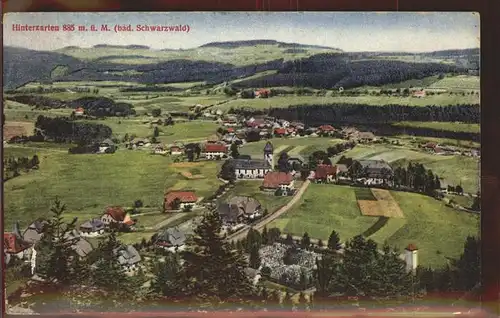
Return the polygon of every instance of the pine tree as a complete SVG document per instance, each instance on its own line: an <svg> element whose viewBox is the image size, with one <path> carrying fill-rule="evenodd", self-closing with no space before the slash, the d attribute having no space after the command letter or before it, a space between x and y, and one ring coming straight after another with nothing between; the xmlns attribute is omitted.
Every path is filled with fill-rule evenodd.
<svg viewBox="0 0 500 318"><path fill-rule="evenodd" d="M263 245L267 245L269 241L269 236L268 231L266 226L264 226L261 237L262 237L262 243Z"/></svg>
<svg viewBox="0 0 500 318"><path fill-rule="evenodd" d="M107 237L102 240L97 248L97 261L93 264L92 279L94 285L118 296L128 295L133 292L133 287L129 278L127 275L125 270L118 261L117 251L123 247L121 243L117 240L115 232L111 232Z"/></svg>
<svg viewBox="0 0 500 318"><path fill-rule="evenodd" d="M479 285L481 280L480 277L480 268L481 264L480 259L480 252L481 248L480 241L476 237L468 236L464 245L464 250L462 254L459 259L453 262L453 264L457 271L458 280L456 288L462 291L468 291Z"/></svg>
<svg viewBox="0 0 500 318"><path fill-rule="evenodd" d="M153 294L165 296L169 297L174 298L180 294L181 290L182 278L181 280L182 270L179 258L177 254L168 254L165 259L165 262L153 262L151 265L151 271L155 276L151 284L151 291Z"/></svg>
<svg viewBox="0 0 500 318"><path fill-rule="evenodd" d="M185 250L182 257L184 261L183 268L185 279L185 288L186 296L203 301L208 301L212 303L220 301L240 302L244 299L254 296L255 292L253 284L244 271L248 265L244 255L240 252L231 250L229 244L221 233L222 223L217 211L213 211L206 214L199 225L194 230L195 235L187 242Z"/></svg>
<svg viewBox="0 0 500 318"><path fill-rule="evenodd" d="M377 257L380 255L377 249L377 245L372 239L366 240L363 236L359 235L346 243L342 266L343 275L342 276L346 278L346 294L349 296L354 296L371 295L371 292L376 289L374 282L375 273L377 272Z"/></svg>
<svg viewBox="0 0 500 318"><path fill-rule="evenodd" d="M301 247L304 249L309 249L310 245L311 245L311 241L309 236L307 232L305 232L301 240Z"/></svg>
<svg viewBox="0 0 500 318"><path fill-rule="evenodd" d="M262 244L262 237L260 233L256 230L252 228L250 228L247 234L245 248L246 253L250 253L253 247L256 246L260 249L260 248Z"/></svg>
<svg viewBox="0 0 500 318"><path fill-rule="evenodd" d="M328 246L329 249L334 251L342 249L341 248L340 239L338 233L334 230L333 229L329 237L327 246Z"/></svg>
<svg viewBox="0 0 500 318"><path fill-rule="evenodd" d="M399 254L396 250L392 249L386 244L383 248L383 254L377 254L377 258L376 260L377 264L376 271L370 274L374 275L373 284L373 290L370 291L370 295L376 296L391 297L409 294L413 287L412 280L412 275L414 274L406 272L406 265L404 261L399 258Z"/></svg>
<svg viewBox="0 0 500 318"><path fill-rule="evenodd" d="M68 223L63 221L63 215L67 207L57 198L50 210L53 214L47 225L45 226L42 238L35 246L35 250L37 250L36 272L50 281L56 281L61 284L65 285L71 282L73 278L71 267L72 260L77 257L73 247L78 238L72 238L70 234L75 229L76 217L72 222Z"/></svg>
<svg viewBox="0 0 500 318"><path fill-rule="evenodd" d="M260 267L261 263L261 259L259 253L259 249L258 245L252 245L251 247L249 261L249 266L254 269L258 269Z"/></svg>

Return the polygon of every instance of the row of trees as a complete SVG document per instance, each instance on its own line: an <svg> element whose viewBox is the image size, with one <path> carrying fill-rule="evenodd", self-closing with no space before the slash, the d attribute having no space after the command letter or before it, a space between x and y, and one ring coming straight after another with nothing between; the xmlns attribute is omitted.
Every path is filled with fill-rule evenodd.
<svg viewBox="0 0 500 318"><path fill-rule="evenodd" d="M112 133L111 128L102 124L87 123L81 122L74 122L66 118L60 117L52 118L39 115L35 124L35 128L39 134L43 135L45 139L57 142L74 142L83 145L95 142L99 142L106 138L110 138Z"/></svg>
<svg viewBox="0 0 500 318"><path fill-rule="evenodd" d="M19 158L10 157L3 160L4 174L4 182L15 177L20 176L21 171L27 172L33 169L38 169L40 161L36 153L32 158L26 157L17 157Z"/></svg>

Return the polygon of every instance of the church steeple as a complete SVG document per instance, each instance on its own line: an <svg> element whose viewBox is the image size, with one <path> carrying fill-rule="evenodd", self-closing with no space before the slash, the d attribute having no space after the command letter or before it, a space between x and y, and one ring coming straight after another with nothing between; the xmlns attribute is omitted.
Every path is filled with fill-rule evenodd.
<svg viewBox="0 0 500 318"><path fill-rule="evenodd" d="M274 149L274 148L271 142L268 141L265 146L264 149L264 153L273 153Z"/></svg>

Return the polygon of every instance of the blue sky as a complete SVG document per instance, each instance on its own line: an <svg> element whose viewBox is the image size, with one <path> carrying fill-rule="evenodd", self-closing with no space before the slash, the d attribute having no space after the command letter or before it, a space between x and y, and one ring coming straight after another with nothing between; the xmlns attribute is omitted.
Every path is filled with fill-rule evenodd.
<svg viewBox="0 0 500 318"><path fill-rule="evenodd" d="M397 51L416 52L479 47L479 14L468 12L405 13L401 12L380 13L328 12L228 12L224 13L200 12L173 12L171 13L9 13L4 15L4 45L17 46L40 50L52 50L71 45L87 47L99 44L121 45L140 44L156 49L174 48L192 48L209 42L260 39L269 39L287 42L331 46L347 51ZM16 23L34 25L56 25L71 24L88 26L106 24L112 26L116 24L147 25L189 25L190 32L127 32L93 32L12 32L12 25Z"/></svg>

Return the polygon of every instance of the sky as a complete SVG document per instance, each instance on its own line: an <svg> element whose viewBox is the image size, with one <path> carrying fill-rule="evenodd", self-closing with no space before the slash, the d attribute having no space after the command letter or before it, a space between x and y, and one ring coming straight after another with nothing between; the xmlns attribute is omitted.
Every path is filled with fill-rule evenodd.
<svg viewBox="0 0 500 318"><path fill-rule="evenodd" d="M352 52L361 51L383 51L422 52L452 49L474 48L479 47L480 18L478 13L466 12L432 12L427 13L383 12L356 13L352 12L218 12L124 13L8 13L4 15L3 26L4 45L21 47L38 50L53 50L67 46L90 47L97 44L120 45L136 44L149 46L153 49L188 49L212 42L266 39L304 44L328 46ZM112 30L115 25L132 25L133 30L138 25L160 25L171 26L178 25L189 26L189 32L100 32L33 32L12 31L12 24L45 25L60 25L69 24L89 26L107 24Z"/></svg>

